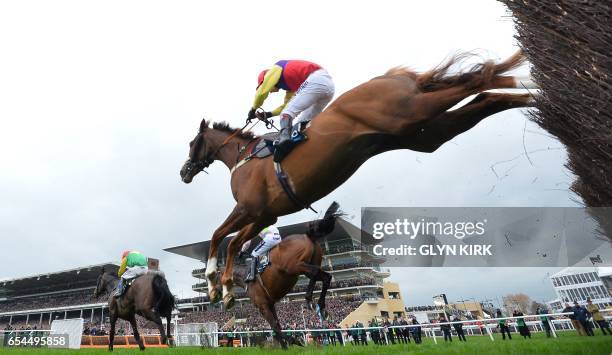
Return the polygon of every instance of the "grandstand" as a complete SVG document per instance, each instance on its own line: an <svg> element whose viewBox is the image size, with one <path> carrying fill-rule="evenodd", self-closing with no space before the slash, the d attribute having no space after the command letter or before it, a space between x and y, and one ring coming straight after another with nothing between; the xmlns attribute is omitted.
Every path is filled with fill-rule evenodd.
<svg viewBox="0 0 612 355"><path fill-rule="evenodd" d="M332 274L333 278L328 294L328 310L332 312L333 323L352 324L357 320L366 321L375 317L380 318L405 315L404 305L398 285L384 280L390 276L390 270L379 267L386 259L374 255L371 251L374 239L346 220L339 217L335 230L320 241L324 253L323 268ZM229 312L224 311L218 306L210 304L207 294L207 281L204 275L206 267L193 270L192 275L197 281L192 287L193 290L201 294L197 297L180 300L178 306L184 322L215 321L221 326L231 319L248 319L250 327L267 327L246 296L244 290L237 289L237 306ZM291 326L294 322L298 328L317 325L319 321L308 311L302 311L305 292L309 280L302 276L291 293L278 306L279 317L284 326ZM206 264L210 241L195 243L164 249L169 252L199 260ZM282 236L305 233L311 221L279 227ZM232 236L225 238L220 248L219 267L223 267L227 258L226 248ZM321 287L318 283L313 297L318 295ZM260 239L255 239L251 245L253 249Z"/></svg>
<svg viewBox="0 0 612 355"><path fill-rule="evenodd" d="M582 305L586 304L586 299L589 298L601 309L606 309L612 306L612 296L610 278L612 272L612 268L608 267L568 267L550 276L550 279L558 298L547 303L553 310L560 311L564 308L566 303L576 301Z"/></svg>
<svg viewBox="0 0 612 355"><path fill-rule="evenodd" d="M83 318L91 324L99 323L104 317L106 302L102 299L96 299L92 296L96 286L97 279L103 268L108 271L118 271L118 265L111 263L103 263L66 270L0 281L0 327L6 328L10 325L13 329L27 328L48 329L53 319Z"/></svg>
<svg viewBox="0 0 612 355"><path fill-rule="evenodd" d="M52 320L61 319L83 318L85 322L85 333L94 335L99 334L104 335L108 326L108 308L107 303L108 295L101 295L98 299L93 296L98 277L102 270L113 272L117 272L119 265L114 263L101 263L77 268L0 281L0 330L50 329ZM127 334L131 334L131 328L128 323L120 320L117 326L118 330ZM150 329L153 333L158 331L156 327L143 319L139 319L139 326Z"/></svg>

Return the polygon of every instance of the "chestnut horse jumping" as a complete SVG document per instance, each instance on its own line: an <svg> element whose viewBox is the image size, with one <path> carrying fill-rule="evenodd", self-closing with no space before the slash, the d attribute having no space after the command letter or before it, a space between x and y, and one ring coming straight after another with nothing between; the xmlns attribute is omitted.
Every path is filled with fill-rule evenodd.
<svg viewBox="0 0 612 355"><path fill-rule="evenodd" d="M455 74L449 74L450 67L457 62L457 57L429 71L420 74L404 68L395 68L343 94L312 121L306 132L308 140L300 144L281 162L294 192L301 202L309 204L325 196L343 183L369 158L386 151L402 149L431 153L456 136L470 129L486 117L508 109L532 106L534 101L530 94L489 93L485 90L509 88L531 88L513 76L503 75L524 63L524 57L520 51L506 60L497 64L491 61L476 65L472 69ZM229 234L239 232L229 245L227 263L221 280L224 304L229 308L234 302L232 274L234 258L243 243L253 238L264 228L276 222L278 217L296 212L303 208L292 201L279 184L271 158L254 159L236 169L232 169L245 155L246 149L240 149L252 143L254 135L230 128L225 124L216 123L211 127L202 119L198 133L190 143L189 157L180 172L183 182L190 183L194 176L216 160L220 160L232 171L231 188L237 205L213 235L206 270L210 299L217 303L221 297L217 281L217 253L220 242ZM464 99L476 94L475 98L467 104L455 110L449 110Z"/></svg>

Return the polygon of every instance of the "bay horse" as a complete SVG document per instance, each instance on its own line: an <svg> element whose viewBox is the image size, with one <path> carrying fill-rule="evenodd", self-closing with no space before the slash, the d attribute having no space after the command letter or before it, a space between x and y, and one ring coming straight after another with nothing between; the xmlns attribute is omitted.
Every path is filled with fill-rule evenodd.
<svg viewBox="0 0 612 355"><path fill-rule="evenodd" d="M323 219L310 223L308 231L304 234L297 234L284 237L282 241L269 252L270 265L252 281L248 285L244 281L248 268L234 268L234 279L235 285L245 288L249 297L274 332L274 337L280 344L283 349L287 348L287 339L283 333L275 308L275 304L288 294L294 287L300 275L306 276L309 280L305 296L306 303L311 310L315 310L312 297L316 282L321 280L322 288L317 303L322 317L326 319L328 315L325 302L326 294L333 276L321 268L323 252L318 240L333 231L337 217L341 215L338 203L333 202L325 213Z"/></svg>
<svg viewBox="0 0 612 355"><path fill-rule="evenodd" d="M534 88L530 83L505 74L521 65L526 60L520 51L498 64L491 61L478 64L469 69L454 74L448 73L452 66L470 55L457 56L427 72L419 73L400 67L392 68L386 73L354 88L340 96L313 120L305 132L308 139L295 147L281 163L295 195L307 206L325 196L343 183L369 158L386 151L402 149L431 153L456 136L470 129L486 117L508 109L533 106L534 101L530 94L516 94L483 92L492 89L517 88ZM206 274L211 301L218 302L221 296L217 281L217 254L220 243L229 234L239 232L228 246L228 260L221 280L224 305L231 307L234 301L232 277L234 258L243 243L253 238L264 228L276 222L278 217L296 212L305 207L296 204L285 192L277 179L272 158L253 159L234 170L240 159L245 157L255 138L252 133L234 129L223 123L214 123L211 128L204 118L195 137L190 143L189 155L180 172L183 183L190 183L196 175L218 159L231 170L231 188L236 204L231 213L213 234L207 262ZM472 95L477 95L473 100L458 109L450 110L457 104Z"/></svg>
<svg viewBox="0 0 612 355"><path fill-rule="evenodd" d="M144 343L139 334L135 316L137 314L156 324L160 332L161 344L167 344L171 336L171 314L175 306L175 300L162 273L150 271L148 273L136 278L120 298L115 297L111 294L108 302L110 323L109 340L109 351L113 351L115 331L115 325L118 318L124 319L130 323L136 340L141 351L145 349ZM97 297L106 292L112 293L120 278L113 273L105 272L103 268L98 278L94 296ZM165 333L161 318L165 316L167 323L167 333Z"/></svg>

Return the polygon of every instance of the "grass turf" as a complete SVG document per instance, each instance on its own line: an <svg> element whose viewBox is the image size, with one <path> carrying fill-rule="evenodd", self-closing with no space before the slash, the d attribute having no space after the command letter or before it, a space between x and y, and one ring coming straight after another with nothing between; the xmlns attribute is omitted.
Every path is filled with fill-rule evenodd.
<svg viewBox="0 0 612 355"><path fill-rule="evenodd" d="M176 354L232 354L239 355L276 353L281 354L318 354L322 355L333 354L343 355L348 354L434 354L501 354L505 355L520 354L581 354L596 355L603 354L608 355L612 353L612 336L604 336L600 333L593 337L587 337L579 336L573 332L558 332L559 338L547 338L541 333L532 334L532 339L524 339L517 334L513 334L513 339L504 341L498 333L494 335L495 340L493 343L488 336L467 336L467 342L459 342L455 336L452 343L445 343L440 337L437 344L430 338L424 338L422 344L418 345L412 343L405 345L376 346L372 343L368 346L311 346L303 348L293 347L286 351L274 348L228 348L202 349L198 347L154 348L148 348L144 354L166 354L170 352ZM9 355L18 354L72 354L77 355L100 354L108 353L106 349L83 349L79 350L53 349L0 348L0 353ZM137 348L130 349L116 348L113 353L123 354L140 352Z"/></svg>

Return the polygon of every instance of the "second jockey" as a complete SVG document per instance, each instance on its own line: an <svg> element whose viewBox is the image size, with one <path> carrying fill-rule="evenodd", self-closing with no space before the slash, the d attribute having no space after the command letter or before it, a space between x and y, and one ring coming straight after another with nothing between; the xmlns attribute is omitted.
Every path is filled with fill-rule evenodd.
<svg viewBox="0 0 612 355"><path fill-rule="evenodd" d="M297 122L305 125L323 110L333 97L335 89L332 79L328 72L319 65L308 61L300 60L279 60L271 69L262 71L258 78L258 86L253 104L248 114L248 119L256 118L256 109L261 107L270 92L276 92L282 89L286 91L284 103L273 111L265 113L266 118L275 116L280 114L280 134L278 143L275 150L274 161L279 163L291 150L291 132L293 121L297 116Z"/></svg>
<svg viewBox="0 0 612 355"><path fill-rule="evenodd" d="M252 258L250 260L247 277L245 279L246 283L247 282L254 280L256 271L257 263L258 260L261 255L265 255L268 251L281 242L282 239L279 231L277 227L273 225L271 225L260 232L259 236L262 240L253 250L251 253ZM246 253L251 243L250 239L249 241L242 245L241 255L242 254Z"/></svg>
<svg viewBox="0 0 612 355"><path fill-rule="evenodd" d="M125 290L125 285L131 280L148 272L148 260L146 256L137 251L124 251L122 255L121 265L118 271L118 275L120 279L114 295L117 297L121 296Z"/></svg>

